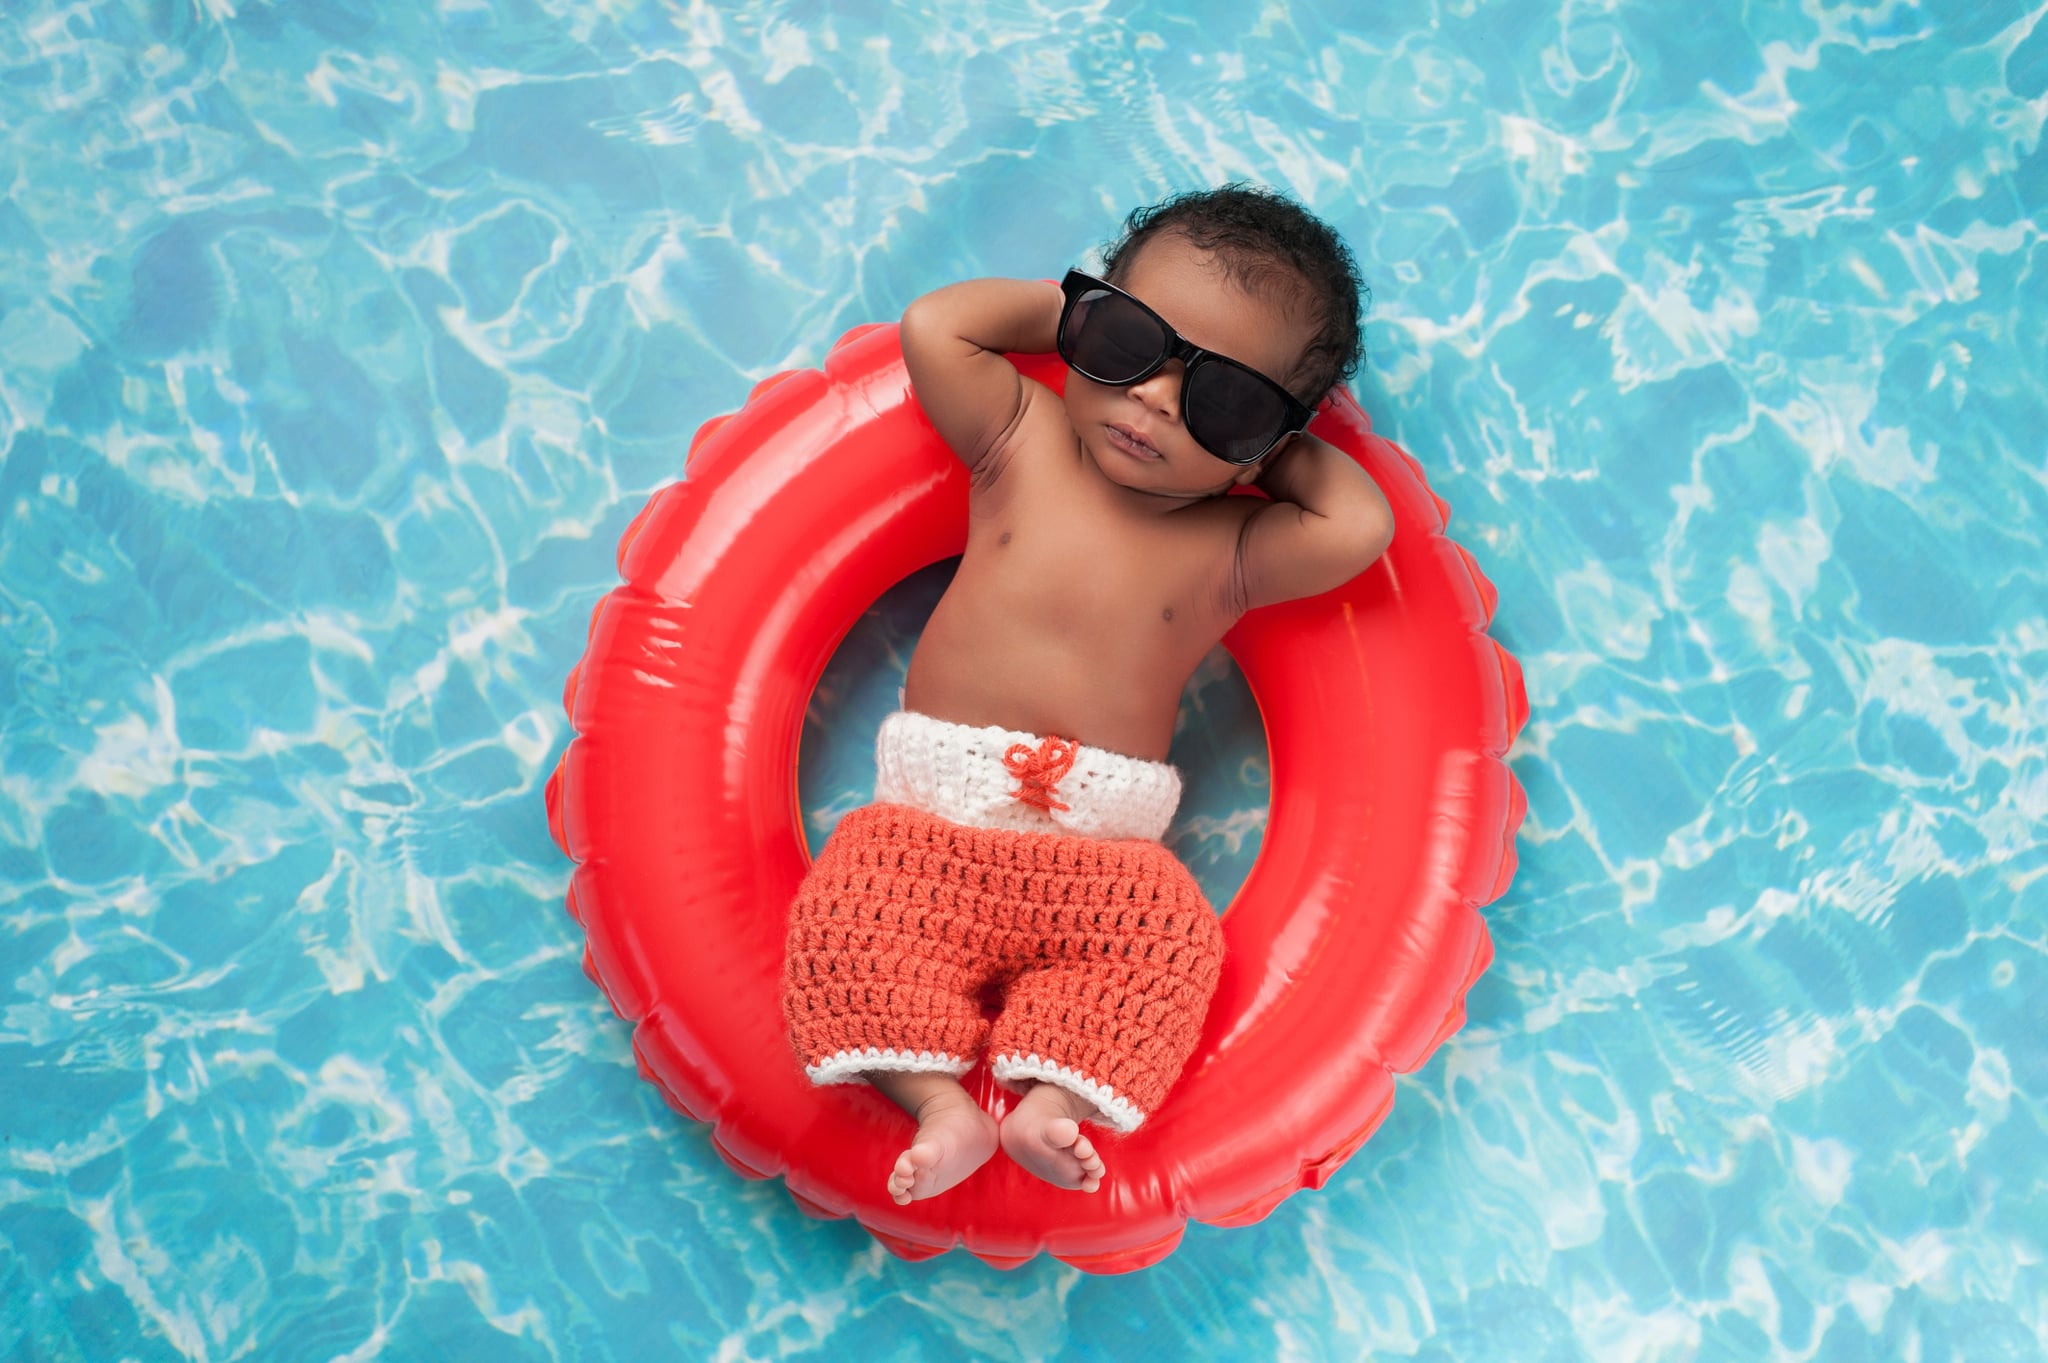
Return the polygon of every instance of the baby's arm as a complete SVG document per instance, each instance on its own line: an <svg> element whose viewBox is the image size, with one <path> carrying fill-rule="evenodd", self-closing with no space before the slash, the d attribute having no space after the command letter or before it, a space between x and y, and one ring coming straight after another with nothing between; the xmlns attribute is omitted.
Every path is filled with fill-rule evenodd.
<svg viewBox="0 0 2048 1363"><path fill-rule="evenodd" d="M904 313L900 333L906 365L918 399L938 431L970 470L977 470L1014 437L1036 395L1049 391L1025 382L1005 358L1005 352L1041 353L1053 350L1064 297L1052 283L1002 279L980 279L954 284L917 298Z"/></svg>
<svg viewBox="0 0 2048 1363"><path fill-rule="evenodd" d="M1238 538L1238 573L1246 609L1326 592L1358 575L1382 554L1393 537L1393 516L1382 492L1357 462L1320 439L1305 433L1294 438L1261 472L1256 483L1274 499L1250 516Z"/></svg>

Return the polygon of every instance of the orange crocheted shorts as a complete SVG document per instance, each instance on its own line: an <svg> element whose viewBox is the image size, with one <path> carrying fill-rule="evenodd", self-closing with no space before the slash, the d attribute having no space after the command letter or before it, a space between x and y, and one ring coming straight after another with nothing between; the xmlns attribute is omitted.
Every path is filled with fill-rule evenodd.
<svg viewBox="0 0 2048 1363"><path fill-rule="evenodd" d="M906 806L872 805L846 815L815 862L795 901L789 929L784 1001L794 1046L814 1081L826 1084L888 1069L964 1073L986 1047L999 1082L1054 1081L1093 1100L1108 1126L1130 1131L1164 1098L1196 1043L1221 964L1221 923L1184 866L1160 843L965 827ZM984 1014L984 999L1000 1007L992 1023Z"/></svg>
<svg viewBox="0 0 2048 1363"><path fill-rule="evenodd" d="M814 1083L849 1082L883 1070L965 1073L985 1050L995 1079L1010 1087L1052 1082L1090 1099L1107 1127L1132 1131L1166 1095L1195 1046L1221 969L1221 924L1188 870L1157 840L967 826L907 804L877 803L845 815L810 869L791 910L783 1001L794 1048Z"/></svg>

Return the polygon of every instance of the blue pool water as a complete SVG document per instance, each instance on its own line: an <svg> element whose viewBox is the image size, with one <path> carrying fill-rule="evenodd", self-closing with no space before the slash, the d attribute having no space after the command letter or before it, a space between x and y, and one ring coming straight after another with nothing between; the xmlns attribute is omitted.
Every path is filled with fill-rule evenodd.
<svg viewBox="0 0 2048 1363"><path fill-rule="evenodd" d="M19 0L0 11L0 1240L0 1359L1217 1359L2005 1361L2048 1358L2048 241L2048 19L2038 5L1457 3L834 6L566 0ZM1382 430L1418 454L1502 601L1495 634L1523 661L1534 714L1511 760L1531 799L1515 885L1487 914L1498 952L1461 1033L1400 1087L1388 1124L1334 1180L1246 1230L1193 1229L1172 1259L1133 1278L1089 1278L1046 1258L1003 1275L963 1255L904 1265L850 1223L807 1220L776 1185L739 1181L634 1072L627 1032L584 977L539 789L568 735L558 696L627 520L679 467L689 432L778 368L817 364L837 334L958 275L1056 275L1141 200L1236 176L1291 189L1346 233L1376 291L1360 397ZM1194 692L1180 751L1200 789L1176 843L1223 898L1255 854L1265 794L1257 722L1221 659ZM813 830L860 793L862 751L940 579L894 592L848 642L815 705L802 792Z"/></svg>

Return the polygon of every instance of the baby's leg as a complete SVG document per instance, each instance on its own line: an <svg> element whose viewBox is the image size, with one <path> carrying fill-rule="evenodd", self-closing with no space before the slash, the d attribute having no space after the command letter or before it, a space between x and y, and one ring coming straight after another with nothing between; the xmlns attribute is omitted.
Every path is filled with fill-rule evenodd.
<svg viewBox="0 0 2048 1363"><path fill-rule="evenodd" d="M956 1185L992 1156L997 1144L995 1124L957 1083L982 1049L988 1029L978 998L994 959L978 947L971 922L936 892L944 883L931 850L951 826L898 807L872 806L846 814L811 869L792 906L782 997L794 1049L814 1084L867 1081L917 1119L919 1129L888 1175L889 1194L899 1203L936 1195Z"/></svg>
<svg viewBox="0 0 2048 1363"><path fill-rule="evenodd" d="M892 1199L899 1204L934 1196L957 1185L992 1156L998 1143L998 1125L951 1075L937 1072L874 1071L865 1075L871 1084L915 1118L919 1126L911 1144L897 1160L886 1183Z"/></svg>
<svg viewBox="0 0 2048 1363"><path fill-rule="evenodd" d="M996 1080L1025 1094L1002 1128L1003 1146L1022 1166L1057 1186L1092 1191L1103 1178L1104 1162L1078 1127L1092 1121L1128 1134L1163 1100L1199 1041L1202 1023L1219 976L1223 944L1220 924L1185 871L1160 848L1158 881L1166 888L1148 899L1113 903L1082 931L1055 921L1036 926L1045 955L1057 960L1012 979L990 1039L991 1071Z"/></svg>
<svg viewBox="0 0 2048 1363"><path fill-rule="evenodd" d="M1103 1161L1081 1129L1080 1121L1102 1119L1092 1103L1060 1086L1041 1082L1033 1084L1000 1126L1001 1145L1014 1161L1039 1178L1058 1187L1094 1192L1099 1188L1105 1169Z"/></svg>

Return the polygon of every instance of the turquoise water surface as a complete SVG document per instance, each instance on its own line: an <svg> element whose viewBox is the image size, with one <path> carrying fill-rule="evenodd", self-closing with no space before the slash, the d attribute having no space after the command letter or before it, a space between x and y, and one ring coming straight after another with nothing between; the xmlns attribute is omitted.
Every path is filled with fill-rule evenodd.
<svg viewBox="0 0 2048 1363"><path fill-rule="evenodd" d="M2011 1363L2048 1358L2048 152L2048 13L2038 4L1624 5L1590 3L661 5L621 0L25 0L0 10L0 1209L0 1360L675 1359L1896 1360ZM1001 1274L964 1255L899 1263L851 1223L808 1220L777 1185L740 1181L634 1071L628 1032L585 978L539 791L568 736L560 692L630 516L680 469L690 432L777 369L818 364L839 333L966 274L1057 275L1139 202L1234 177L1289 189L1348 236L1376 293L1359 396L1381 430L1417 454L1501 599L1494 634L1524 663L1533 715L1511 759L1531 806L1467 1027L1400 1086L1387 1125L1332 1181L1245 1230L1193 1227L1173 1258L1130 1278L1090 1278L1047 1258ZM1174 843L1221 902L1257 855L1266 773L1255 711L1220 654L1192 688L1178 751L1194 786ZM864 793L866 749L944 570L890 595L844 646L813 707L802 790L812 838Z"/></svg>

